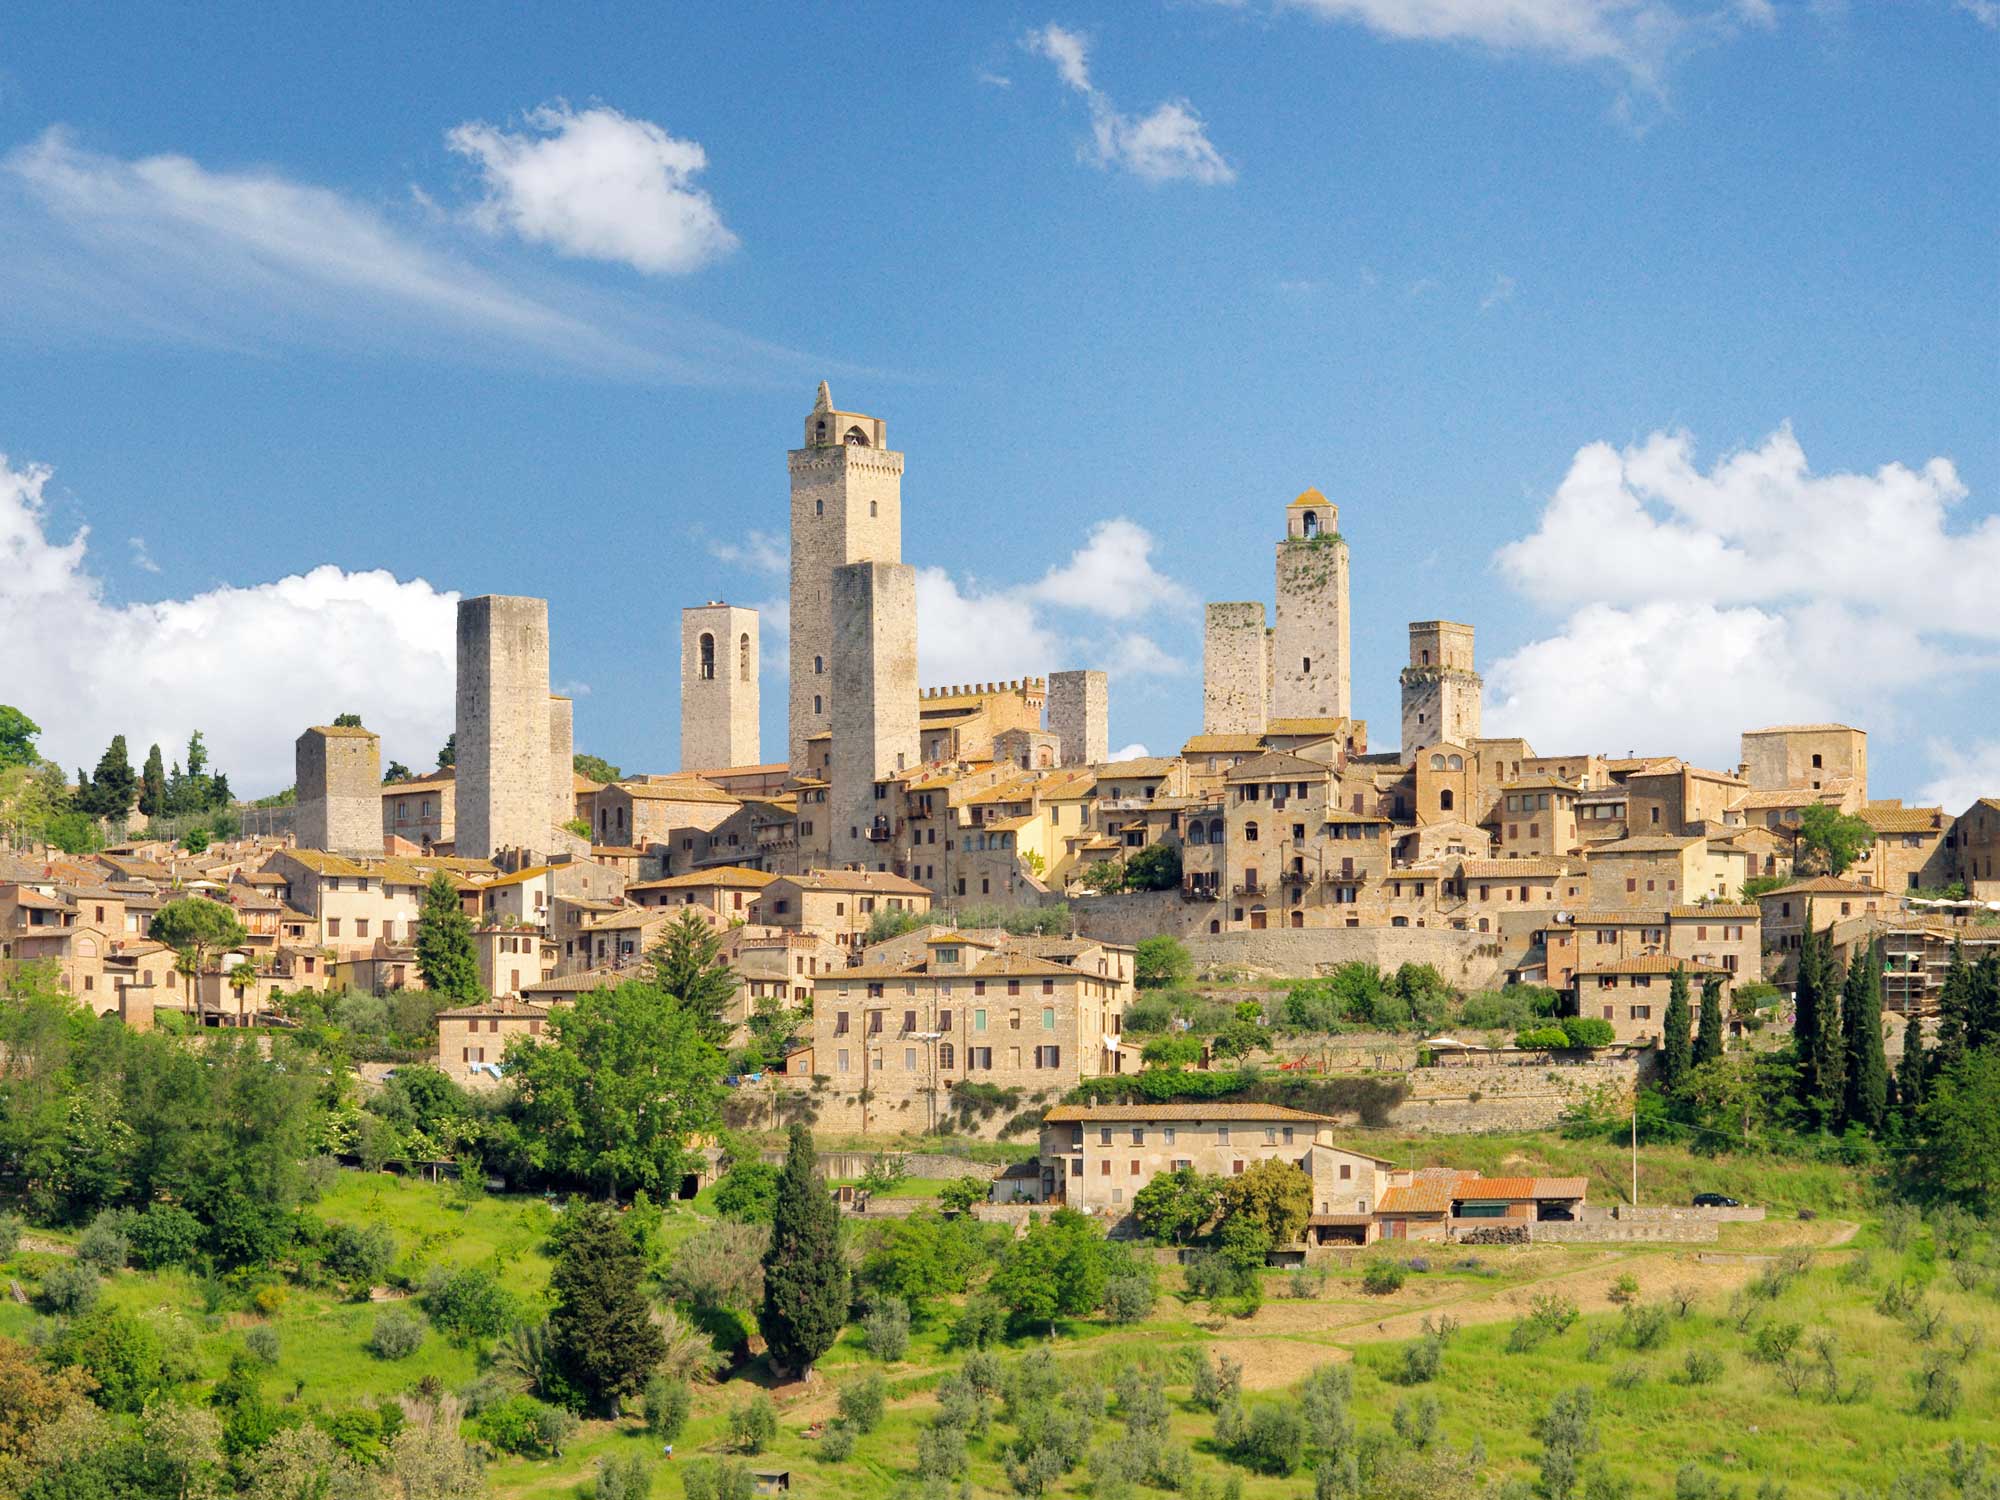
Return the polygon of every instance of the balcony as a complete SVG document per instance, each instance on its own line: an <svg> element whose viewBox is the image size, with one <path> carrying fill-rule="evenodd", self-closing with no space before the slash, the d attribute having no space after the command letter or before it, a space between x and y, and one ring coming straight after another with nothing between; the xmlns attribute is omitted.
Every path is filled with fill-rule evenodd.
<svg viewBox="0 0 2000 1500"><path fill-rule="evenodd" d="M877 817L870 823L864 835L871 842L888 842L893 836L894 830L890 820L885 817Z"/></svg>

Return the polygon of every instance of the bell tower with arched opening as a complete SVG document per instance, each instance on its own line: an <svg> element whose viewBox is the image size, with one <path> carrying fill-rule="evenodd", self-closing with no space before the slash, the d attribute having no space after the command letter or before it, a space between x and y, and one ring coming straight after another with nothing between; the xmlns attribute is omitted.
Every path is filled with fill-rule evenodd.
<svg viewBox="0 0 2000 1500"><path fill-rule="evenodd" d="M832 575L835 568L858 562L900 562L900 487L905 455L886 449L886 423L864 414L834 410L827 384L823 381L804 424L804 446L788 454L791 495L790 540L790 668L788 758L795 772L808 768L807 741L831 730L833 686Z"/></svg>
<svg viewBox="0 0 2000 1500"><path fill-rule="evenodd" d="M1480 736L1483 681L1474 669L1474 626L1432 619L1409 624L1410 661L1401 674L1401 755L1407 764L1419 750L1442 741L1464 746Z"/></svg>
<svg viewBox="0 0 2000 1500"><path fill-rule="evenodd" d="M681 653L681 769L712 770L760 764L759 618L756 610L715 601L682 610Z"/></svg>

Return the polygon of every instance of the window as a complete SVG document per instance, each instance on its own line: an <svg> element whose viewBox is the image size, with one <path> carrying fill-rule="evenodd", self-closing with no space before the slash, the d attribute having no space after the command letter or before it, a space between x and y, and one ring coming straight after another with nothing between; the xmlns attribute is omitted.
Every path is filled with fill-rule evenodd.
<svg viewBox="0 0 2000 1500"><path fill-rule="evenodd" d="M1252 821L1245 824L1244 833L1244 839L1248 842L1254 842L1259 841L1259 832L1258 825Z"/></svg>
<svg viewBox="0 0 2000 1500"><path fill-rule="evenodd" d="M1339 1166L1339 1179L1344 1181L1351 1180L1352 1174L1352 1164L1344 1163Z"/></svg>
<svg viewBox="0 0 2000 1500"><path fill-rule="evenodd" d="M850 1055L848 1049L838 1049L837 1054L837 1072L842 1073L850 1072Z"/></svg>
<svg viewBox="0 0 2000 1500"><path fill-rule="evenodd" d="M984 1032L987 1028L987 1011L983 1008L976 1008L973 1012L973 1031L978 1032ZM983 989L983 986L976 985L976 989Z"/></svg>
<svg viewBox="0 0 2000 1500"><path fill-rule="evenodd" d="M1055 1010L1051 1007L1045 1007L1042 1011L1042 1029L1052 1032L1055 1028Z"/></svg>
<svg viewBox="0 0 2000 1500"><path fill-rule="evenodd" d="M714 680L716 673L716 662L715 639L711 633L703 632L699 638L699 663L698 674L701 680Z"/></svg>
<svg viewBox="0 0 2000 1500"><path fill-rule="evenodd" d="M1216 1144L1221 1145L1230 1144L1230 1131L1228 1125L1218 1125L1216 1129Z"/></svg>
<svg viewBox="0 0 2000 1500"><path fill-rule="evenodd" d="M938 1051L940 1067L948 1071L953 1068L955 1059L955 1050L951 1043L940 1043Z"/></svg>

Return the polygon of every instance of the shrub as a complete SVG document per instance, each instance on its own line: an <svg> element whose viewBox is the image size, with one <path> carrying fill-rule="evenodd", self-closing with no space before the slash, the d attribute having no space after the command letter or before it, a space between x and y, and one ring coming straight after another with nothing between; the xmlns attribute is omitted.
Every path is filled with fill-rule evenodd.
<svg viewBox="0 0 2000 1500"><path fill-rule="evenodd" d="M774 1407L768 1395L758 1393L731 1411L728 1418L729 1443L747 1454L755 1454L762 1451L775 1439L777 1426Z"/></svg>
<svg viewBox="0 0 2000 1500"><path fill-rule="evenodd" d="M46 1311L56 1315L80 1316L92 1310L98 1301L101 1289L98 1273L90 1266L79 1263L68 1263L51 1268L43 1277L35 1301Z"/></svg>
<svg viewBox="0 0 2000 1500"><path fill-rule="evenodd" d="M1145 1319L1152 1311L1155 1301L1154 1284L1150 1278L1142 1275L1120 1275L1107 1279L1103 1300L1104 1310L1112 1322L1122 1324L1136 1323Z"/></svg>
<svg viewBox="0 0 2000 1500"><path fill-rule="evenodd" d="M871 1354L887 1363L901 1360L907 1352L910 1333L910 1314L908 1304L899 1296L881 1296L873 1302L862 1323L865 1344Z"/></svg>
<svg viewBox="0 0 2000 1500"><path fill-rule="evenodd" d="M829 1424L824 1428L816 1449L816 1455L823 1463L842 1463L851 1455L857 1436L854 1429L844 1421L838 1420Z"/></svg>
<svg viewBox="0 0 2000 1500"><path fill-rule="evenodd" d="M881 1374L872 1373L862 1379L841 1387L838 1398L838 1410L841 1423L856 1432L865 1434L874 1430L881 1420L886 1402L887 1386Z"/></svg>
<svg viewBox="0 0 2000 1500"><path fill-rule="evenodd" d="M976 1293L967 1298L958 1316L952 1323L947 1341L950 1347L982 1350L1003 1336L1007 1320L1007 1310L996 1299L985 1293Z"/></svg>
<svg viewBox="0 0 2000 1500"><path fill-rule="evenodd" d="M1803 1336L1803 1326L1795 1322L1772 1322L1764 1325L1757 1330L1753 1342L1753 1357L1763 1363L1778 1365L1788 1358L1798 1346Z"/></svg>
<svg viewBox="0 0 2000 1500"><path fill-rule="evenodd" d="M1951 1370L1947 1356L1939 1350L1926 1355L1920 1369L1909 1376L1917 1394L1916 1411L1918 1415L1939 1420L1948 1420L1956 1415L1962 1402L1963 1390L1958 1376Z"/></svg>
<svg viewBox="0 0 2000 1500"><path fill-rule="evenodd" d="M1386 1295L1394 1293L1401 1289L1406 1279L1406 1268L1399 1263L1383 1259L1370 1260L1364 1272L1362 1280L1363 1290L1372 1295Z"/></svg>
<svg viewBox="0 0 2000 1500"><path fill-rule="evenodd" d="M749 1223L768 1224L772 1221L777 1194L780 1168L757 1159L734 1163L716 1186L714 1201L716 1211L726 1217Z"/></svg>
<svg viewBox="0 0 2000 1500"><path fill-rule="evenodd" d="M917 1438L916 1471L919 1478L929 1484L946 1482L957 1477L965 1471L968 1460L965 1432L956 1426L934 1424L924 1429Z"/></svg>
<svg viewBox="0 0 2000 1500"><path fill-rule="evenodd" d="M426 1284L421 1303L435 1326L456 1344L497 1336L516 1321L514 1299L488 1270L476 1267L433 1276Z"/></svg>
<svg viewBox="0 0 2000 1500"><path fill-rule="evenodd" d="M377 1357L386 1360L401 1360L416 1352L424 1341L426 1330L422 1321L401 1309L391 1308L377 1315L366 1347Z"/></svg>
<svg viewBox="0 0 2000 1500"><path fill-rule="evenodd" d="M1698 1347L1687 1351L1684 1363L1684 1372L1686 1383L1692 1386L1709 1384L1719 1377L1723 1368L1721 1356L1706 1348Z"/></svg>
<svg viewBox="0 0 2000 1500"><path fill-rule="evenodd" d="M93 1268L102 1274L110 1275L125 1268L130 1262L132 1255L131 1241L125 1231L126 1215L112 1211L99 1214L80 1237L75 1254L78 1263Z"/></svg>
<svg viewBox="0 0 2000 1500"><path fill-rule="evenodd" d="M244 1334L245 1346L249 1353L261 1363L268 1366L278 1364L281 1353L280 1337L276 1329L266 1325L250 1327Z"/></svg>
<svg viewBox="0 0 2000 1500"><path fill-rule="evenodd" d="M1238 1460L1257 1472L1274 1475L1289 1475L1297 1469L1303 1458L1306 1436L1306 1423L1297 1405L1289 1401L1259 1403L1247 1413L1232 1451Z"/></svg>
<svg viewBox="0 0 2000 1500"><path fill-rule="evenodd" d="M1890 1249L1900 1252L1905 1249L1921 1225L1921 1215L1915 1207L1907 1203L1893 1202L1883 1211L1881 1223L1882 1237Z"/></svg>
<svg viewBox="0 0 2000 1500"><path fill-rule="evenodd" d="M396 1259L397 1247L394 1237L386 1227L378 1223L360 1227L338 1222L330 1228L321 1258L322 1267L331 1275L362 1288L369 1288L382 1283Z"/></svg>
<svg viewBox="0 0 2000 1500"><path fill-rule="evenodd" d="M1394 1376L1398 1383L1406 1385L1425 1383L1435 1379L1440 1372L1448 1335L1432 1329L1412 1344L1405 1346L1401 1366Z"/></svg>
<svg viewBox="0 0 2000 1500"><path fill-rule="evenodd" d="M1515 1038L1515 1046L1522 1050L1564 1050L1570 1046L1569 1038L1563 1027L1554 1025L1534 1028L1518 1032Z"/></svg>
<svg viewBox="0 0 2000 1500"><path fill-rule="evenodd" d="M201 1221L191 1212L175 1204L155 1203L131 1220L127 1229L133 1257L142 1268L153 1270L192 1265L198 1256L202 1235Z"/></svg>
<svg viewBox="0 0 2000 1500"><path fill-rule="evenodd" d="M19 1216L11 1213L0 1213L0 1259L8 1259L14 1255L19 1246L23 1225Z"/></svg>
<svg viewBox="0 0 2000 1500"><path fill-rule="evenodd" d="M682 1483L685 1500L751 1500L755 1493L755 1483L748 1469L741 1464L720 1460L690 1462L682 1472Z"/></svg>
<svg viewBox="0 0 2000 1500"><path fill-rule="evenodd" d="M685 1383L657 1373L647 1381L642 1398L642 1409L647 1432L654 1438L669 1444L676 1439L685 1426L691 1407L690 1391Z"/></svg>
<svg viewBox="0 0 2000 1500"><path fill-rule="evenodd" d="M1664 1304L1651 1304L1646 1306L1627 1306L1623 1313L1625 1336L1634 1349L1647 1350L1659 1347L1666 1339L1670 1313Z"/></svg>
<svg viewBox="0 0 2000 1500"><path fill-rule="evenodd" d="M1607 1294L1609 1300L1618 1305L1628 1304L1636 1300L1640 1289L1637 1278L1628 1272L1617 1277Z"/></svg>
<svg viewBox="0 0 2000 1500"><path fill-rule="evenodd" d="M252 1298L252 1305L257 1312L267 1317L275 1316L281 1312L288 1299L287 1289L282 1283L269 1282L257 1288Z"/></svg>
<svg viewBox="0 0 2000 1500"><path fill-rule="evenodd" d="M965 1214L976 1204L989 1201L992 1185L990 1179L968 1173L946 1183L938 1193L939 1208L947 1214Z"/></svg>
<svg viewBox="0 0 2000 1500"><path fill-rule="evenodd" d="M1148 989L1185 985L1193 976L1194 968L1193 961L1185 945L1169 934L1142 940L1135 949L1135 983L1139 988Z"/></svg>
<svg viewBox="0 0 2000 1500"><path fill-rule="evenodd" d="M1580 1312L1574 1301L1559 1294L1547 1294L1532 1298L1529 1313L1515 1322L1511 1329L1505 1348L1510 1353L1528 1352L1548 1339L1565 1331L1577 1321Z"/></svg>
<svg viewBox="0 0 2000 1500"><path fill-rule="evenodd" d="M1192 1399L1199 1405L1211 1411L1219 1411L1235 1403L1240 1393L1242 1365L1226 1356L1222 1356L1214 1363L1210 1362L1204 1350L1198 1354L1192 1377Z"/></svg>
<svg viewBox="0 0 2000 1500"><path fill-rule="evenodd" d="M568 1412L517 1393L486 1407L476 1418L481 1436L498 1451L521 1456L559 1456L565 1443L577 1428L577 1419Z"/></svg>
<svg viewBox="0 0 2000 1500"><path fill-rule="evenodd" d="M648 1500L652 1493L653 1466L644 1456L634 1454L623 1459L608 1457L601 1461L595 1486L594 1500Z"/></svg>
<svg viewBox="0 0 2000 1500"><path fill-rule="evenodd" d="M1644 1383L1646 1371L1644 1366L1634 1361L1620 1366L1610 1375L1610 1383L1615 1389L1626 1390L1633 1389Z"/></svg>
<svg viewBox="0 0 2000 1500"><path fill-rule="evenodd" d="M1566 1017L1560 1023L1560 1028L1566 1036L1570 1047L1576 1049L1592 1049L1610 1045L1615 1039L1615 1029L1611 1022L1595 1017Z"/></svg>

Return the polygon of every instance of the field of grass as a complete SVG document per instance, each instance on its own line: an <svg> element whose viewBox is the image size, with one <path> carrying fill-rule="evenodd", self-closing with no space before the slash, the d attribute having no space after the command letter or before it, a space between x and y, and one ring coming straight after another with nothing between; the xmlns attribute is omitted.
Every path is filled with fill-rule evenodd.
<svg viewBox="0 0 2000 1500"><path fill-rule="evenodd" d="M1583 1385L1593 1390L1601 1465L1636 1496L1672 1497L1678 1468L1691 1462L1755 1495L1760 1480L1782 1481L1791 1500L1881 1495L1904 1469L1938 1469L1953 1437L2000 1446L2000 1283L1990 1235L1964 1283L1924 1230L1894 1251L1858 1177L1841 1169L1640 1149L1641 1201L1678 1202L1705 1188L1775 1205L1767 1222L1726 1225L1714 1246L1371 1246L1306 1277L1266 1272L1263 1304L1247 1316L1179 1299L1179 1270L1163 1264L1159 1304L1141 1324L1082 1319L1004 1347L1006 1360L1046 1346L1086 1389L1109 1390L1121 1365L1138 1364L1163 1373L1173 1439L1191 1449L1197 1479L1238 1478L1247 1500L1291 1500L1313 1492L1310 1465L1288 1476L1253 1475L1216 1450L1213 1415L1191 1402L1189 1357L1199 1352L1240 1362L1247 1404L1278 1401L1321 1364L1351 1368L1353 1421L1362 1434L1387 1432L1399 1406L1438 1402L1437 1445L1482 1450L1490 1479L1533 1478L1541 1449L1533 1424L1555 1393ZM727 1413L761 1390L777 1400L780 1431L771 1449L744 1462L793 1471L793 1494L887 1499L912 1488L917 1442L936 1407L933 1389L964 1357L945 1347L949 1305L918 1321L905 1359L883 1366L851 1327L809 1383L774 1384L761 1359L733 1379L697 1388L694 1418L655 1474L653 1494L675 1500L688 1461L727 1454ZM212 1311L216 1290L187 1275L126 1272L106 1282L104 1296L123 1307L178 1315L194 1333L203 1377L219 1377L255 1325L277 1332L279 1356L263 1377L266 1397L332 1406L392 1396L427 1376L461 1389L481 1374L481 1354L431 1333L412 1357L386 1362L367 1352L368 1331L385 1306L290 1286L262 1313L237 1296ZM546 1293L551 1205L524 1197L460 1198L455 1188L345 1172L313 1211L328 1221L387 1224L400 1244L397 1280L419 1280L426 1267L493 1269L531 1315ZM1369 1148L1398 1161L1588 1176L1592 1200L1623 1198L1630 1156L1613 1143L1534 1135L1440 1139L1374 1135ZM573 1500L604 1458L659 1453L636 1419L585 1423L559 1459L495 1459L488 1472L491 1493L514 1500ZM809 1427L833 1415L839 1388L878 1370L892 1383L886 1417L840 1464L822 1462ZM1759 1330L1797 1323L1802 1351L1826 1334L1836 1370L1831 1400L1819 1364L1800 1395L1756 1348ZM1015 1432L996 1411L989 1432L969 1445L971 1494L1012 1495L1002 1456ZM1574 1303L1575 1322L1530 1350L1509 1353L1510 1330L1540 1297ZM1913 1377L1940 1351L1963 1395L1951 1418L1918 1415ZM1457 1323L1434 1379L1403 1384L1405 1353L1431 1320ZM61 1236L37 1234L0 1272L30 1286L67 1252ZM1935 1325L1880 1310L1885 1288L1915 1282ZM1385 1258L1410 1265L1402 1289L1378 1297L1362 1289L1365 1266ZM703 1201L669 1206L659 1239L670 1247L712 1212ZM1672 1307L1658 1343L1638 1348L1628 1307ZM0 1335L26 1336L38 1313L0 1299ZM1081 1467L1051 1486L1052 1495L1103 1495ZM1123 1431L1115 1409L1096 1423L1100 1444ZM922 1197L941 1184L908 1178L897 1192ZM1784 1251L1797 1252L1801 1274L1775 1277Z"/></svg>

